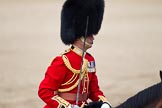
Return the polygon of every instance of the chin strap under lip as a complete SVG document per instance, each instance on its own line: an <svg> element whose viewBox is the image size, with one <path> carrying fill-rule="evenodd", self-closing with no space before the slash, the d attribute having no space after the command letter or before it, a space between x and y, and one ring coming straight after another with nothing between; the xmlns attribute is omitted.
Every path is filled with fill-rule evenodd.
<svg viewBox="0 0 162 108"><path fill-rule="evenodd" d="M90 47L93 45L91 44L89 44L89 43L85 41L85 45L86 45ZM80 39L84 44L84 37L81 37Z"/></svg>

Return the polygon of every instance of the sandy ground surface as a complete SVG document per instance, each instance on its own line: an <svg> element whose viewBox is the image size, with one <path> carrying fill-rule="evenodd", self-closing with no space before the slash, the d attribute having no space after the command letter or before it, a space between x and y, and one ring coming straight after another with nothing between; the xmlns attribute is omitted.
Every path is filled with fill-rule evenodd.
<svg viewBox="0 0 162 108"><path fill-rule="evenodd" d="M139 91L160 81L159 74L159 70L162 69L162 0L106 0L105 14L103 24L100 33L96 36L95 43L92 49L89 50L95 57L97 64L97 72L101 89L104 91L106 96L114 107L115 106L121 103L126 99ZM0 0L0 77L0 108L42 108L44 104L37 96L37 90L40 82L44 76L47 67L52 59L68 47L63 45L60 39L60 13L62 4L65 0Z"/></svg>

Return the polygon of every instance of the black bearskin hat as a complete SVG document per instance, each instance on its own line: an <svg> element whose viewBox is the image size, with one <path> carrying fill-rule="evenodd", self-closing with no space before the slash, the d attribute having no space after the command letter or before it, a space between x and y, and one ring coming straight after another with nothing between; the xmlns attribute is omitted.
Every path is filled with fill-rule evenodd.
<svg viewBox="0 0 162 108"><path fill-rule="evenodd" d="M89 17L88 28L87 32L87 36L94 35L96 35L99 31L100 30L103 18L104 10L104 0L66 0L63 6L61 14L61 39L63 42L63 43L67 45L72 44L78 39L83 36L85 36L85 32L87 21L87 16Z"/></svg>

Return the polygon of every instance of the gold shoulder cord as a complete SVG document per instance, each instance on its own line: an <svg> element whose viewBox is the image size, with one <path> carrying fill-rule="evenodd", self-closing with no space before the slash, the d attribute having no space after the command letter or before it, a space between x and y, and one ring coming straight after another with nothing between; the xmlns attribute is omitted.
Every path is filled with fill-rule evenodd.
<svg viewBox="0 0 162 108"><path fill-rule="evenodd" d="M71 65L66 55L62 55L63 60L65 65L69 70L73 72L73 74L72 78L71 78L66 82L61 85L61 86L68 85L74 82L79 74L80 72L80 70L77 70L71 67ZM83 64L82 70L83 70L81 77L81 81L82 80L84 76L87 71L87 68L88 60L84 59ZM79 78L78 81L75 82L75 84L68 88L62 89L58 89L59 92L66 92L71 90L77 87L77 86L79 82Z"/></svg>
<svg viewBox="0 0 162 108"><path fill-rule="evenodd" d="M75 74L79 74L80 72L80 70L77 70L71 67L71 65L66 55L62 55L63 60L65 65L66 65L69 70L70 70ZM87 69L88 60L84 59L83 64L83 66L82 69L84 73L85 69Z"/></svg>

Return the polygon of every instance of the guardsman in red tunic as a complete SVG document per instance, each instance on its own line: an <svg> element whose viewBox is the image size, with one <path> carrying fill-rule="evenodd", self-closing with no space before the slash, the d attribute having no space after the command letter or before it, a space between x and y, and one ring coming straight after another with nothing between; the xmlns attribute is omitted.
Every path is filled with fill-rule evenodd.
<svg viewBox="0 0 162 108"><path fill-rule="evenodd" d="M103 17L104 9L104 0L66 0L63 6L61 17L61 39L65 45L71 45L71 47L62 54L54 58L51 64L46 71L44 79L41 81L38 92L39 97L43 100L46 104L44 108L83 108L87 104L87 100L89 99L94 102L101 101L104 103L101 108L111 108L107 101L103 93L100 89L98 84L98 80L96 74L95 60L94 60L93 56L86 52L86 50L92 47L94 36L99 32L101 25ZM76 98L78 95L78 103L76 107ZM87 36L85 36L85 30L86 32ZM79 93L77 92L79 88ZM87 28L87 32L85 29ZM78 89L78 85L80 85L79 87Z"/></svg>

